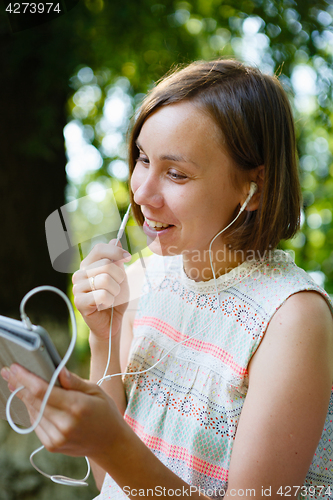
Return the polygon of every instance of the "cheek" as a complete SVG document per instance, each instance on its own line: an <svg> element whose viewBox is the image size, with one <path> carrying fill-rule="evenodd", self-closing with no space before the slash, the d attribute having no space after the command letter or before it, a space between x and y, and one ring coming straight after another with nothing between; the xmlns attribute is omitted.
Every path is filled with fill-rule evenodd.
<svg viewBox="0 0 333 500"><path fill-rule="evenodd" d="M138 189L140 185L140 181L138 173L138 169L135 167L130 180L130 186L133 193Z"/></svg>

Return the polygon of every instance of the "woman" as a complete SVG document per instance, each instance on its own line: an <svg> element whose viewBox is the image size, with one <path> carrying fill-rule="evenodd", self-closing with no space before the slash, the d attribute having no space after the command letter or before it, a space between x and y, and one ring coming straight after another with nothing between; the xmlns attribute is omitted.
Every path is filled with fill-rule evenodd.
<svg viewBox="0 0 333 500"><path fill-rule="evenodd" d="M333 359L332 305L326 293L282 251L275 250L280 240L292 237L299 227L300 198L294 129L289 103L277 79L232 60L194 63L162 80L144 101L130 140L131 197L134 215L142 226L153 254L146 263L146 277L140 276L138 262L129 268L126 278L123 263L127 256L113 243L96 246L73 277L75 302L91 331L91 383L64 371L61 378L62 388L55 387L37 433L48 450L73 455L87 455L92 461L97 486L102 487L100 499L145 496L206 496L214 498L251 496L280 498L284 496L330 497L333 453L331 448ZM19 393L34 420L47 384L16 365L4 373L12 390L22 383L27 388ZM107 360L111 305L114 309L112 328L112 355L109 373L128 372L123 379L115 377L103 384L104 392L93 384L102 377ZM132 290L132 282L140 291L140 300L128 302L128 289Z"/></svg>

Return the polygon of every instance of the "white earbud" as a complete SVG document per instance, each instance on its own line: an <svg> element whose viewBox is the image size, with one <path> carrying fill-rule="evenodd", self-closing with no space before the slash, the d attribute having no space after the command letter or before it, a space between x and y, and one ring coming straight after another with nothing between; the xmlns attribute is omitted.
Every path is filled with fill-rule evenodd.
<svg viewBox="0 0 333 500"><path fill-rule="evenodd" d="M251 182L250 186L250 190L248 196L242 206L239 213L242 213L245 209L251 199L258 189L258 187L256 183L255 182Z"/></svg>
<svg viewBox="0 0 333 500"><path fill-rule="evenodd" d="M251 182L250 187L249 195L250 194L252 197L258 189L258 185L254 182Z"/></svg>

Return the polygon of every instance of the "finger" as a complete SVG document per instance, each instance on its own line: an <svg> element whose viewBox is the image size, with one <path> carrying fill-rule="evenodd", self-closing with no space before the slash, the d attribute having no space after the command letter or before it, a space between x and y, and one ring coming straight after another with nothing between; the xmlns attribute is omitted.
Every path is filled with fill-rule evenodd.
<svg viewBox="0 0 333 500"><path fill-rule="evenodd" d="M70 372L66 368L60 372L59 376L59 380L63 388L69 391L73 391L82 392L89 395L94 395L99 394L103 392L96 384L86 380Z"/></svg>
<svg viewBox="0 0 333 500"><path fill-rule="evenodd" d="M83 314L83 313L88 316L92 314L97 310L99 311L111 308L115 302L115 296L105 290L96 290L89 293L82 293L74 295L74 303L77 309Z"/></svg>
<svg viewBox="0 0 333 500"><path fill-rule="evenodd" d="M16 364L11 365L9 370L8 383L11 391L21 386L25 387L17 393L16 396L23 401L31 415L34 418L38 416L44 398L49 385L50 384L40 377L34 374L20 365ZM62 396L53 394L54 391L61 388L54 387L47 402L50 403L52 398L55 399L62 400Z"/></svg>
<svg viewBox="0 0 333 500"><path fill-rule="evenodd" d="M120 284L125 278L126 274L123 266L120 267L120 266L115 263L112 263L108 261L107 263L99 267L90 269L89 267L86 271L86 276L90 278L91 277L95 277L98 275L108 275L112 278L118 283Z"/></svg>
<svg viewBox="0 0 333 500"><path fill-rule="evenodd" d="M38 412L48 386L47 382L41 378L35 375L21 366L14 363L11 367L1 371L1 375L7 380L9 390L12 392L23 385L24 388L17 393L15 396L22 400L27 407L34 407Z"/></svg>
<svg viewBox="0 0 333 500"><path fill-rule="evenodd" d="M28 411L30 418L32 424L38 418L40 411L41 401L34 397L32 395L28 389L25 387L16 394L19 399L23 401ZM13 374L8 367L4 367L1 371L1 375L8 383L8 389L12 392L17 388L21 386L22 388L22 385L18 379Z"/></svg>
<svg viewBox="0 0 333 500"><path fill-rule="evenodd" d="M63 452L66 444L66 435L63 431L70 427L72 423L70 413L65 412L54 408L47 405L44 411L43 416L39 424L36 428L35 431L38 437L46 449L51 452ZM38 417L40 413L33 409L30 411L28 408L32 425Z"/></svg>
<svg viewBox="0 0 333 500"><path fill-rule="evenodd" d="M73 286L73 294L76 295L80 293L88 293L92 291L101 290L105 290L110 293L114 296L118 295L120 291L120 283L122 282L126 275L123 273L123 280L121 274L117 276L117 280L113 277L106 273L101 273L103 274L98 274L93 277L86 278L76 285Z"/></svg>
<svg viewBox="0 0 333 500"><path fill-rule="evenodd" d="M35 430L37 435L45 447L50 451L60 451L59 445L65 442L63 434L58 424L60 421L65 428L70 417L66 412L56 409L47 405L43 413L43 417ZM31 424L32 426L40 416L41 400L37 398L26 388L24 388L15 395L23 401L29 414ZM10 379L10 383L13 390L15 385L20 386L21 382L20 373L17 377L12 375L9 368L4 368L1 372L5 379ZM16 372L15 367L14 370Z"/></svg>
<svg viewBox="0 0 333 500"><path fill-rule="evenodd" d="M111 262L109 259L104 259L92 264L85 269L84 270L80 270L73 274L73 278L72 279L74 286L79 285L86 279L91 277L95 277L100 274L108 274L120 284L124 280L125 276L125 271L123 267Z"/></svg>
<svg viewBox="0 0 333 500"><path fill-rule="evenodd" d="M119 284L123 281L125 274L124 266L124 262L128 262L131 258L130 253L129 256L125 258L120 261L115 262L111 262L110 259L102 259L91 264L83 269L82 268L75 272L72 276L72 282L74 286L80 283L88 277L86 276L93 277L98 274L107 273L114 277Z"/></svg>
<svg viewBox="0 0 333 500"><path fill-rule="evenodd" d="M67 411L73 404L73 395L68 391L77 391L92 395L100 394L101 390L96 384L86 381L71 373L66 368L60 372L59 381L64 386L60 387L55 386L52 391L48 400L48 406L53 407L61 411ZM27 405L32 407L38 411L48 386L47 382L19 365L13 364L10 368L11 374L9 380L11 384L17 386L24 385L25 389L19 392L25 394L24 398L27 400ZM46 412L47 406L45 412L45 416L47 416Z"/></svg>
<svg viewBox="0 0 333 500"><path fill-rule="evenodd" d="M2 368L0 374L1 372L1 377L6 381L8 385L8 389L12 392L17 388L11 384L13 383L11 382L10 381L11 374L10 372L10 368L6 366Z"/></svg>
<svg viewBox="0 0 333 500"><path fill-rule="evenodd" d="M44 425L45 419L42 419L41 423L39 424L35 430L35 432L37 436L45 448L47 450L51 452L53 451L52 446L52 441L50 437L50 433L51 434L53 435L54 431L51 427L51 425L48 421L46 426L44 429Z"/></svg>
<svg viewBox="0 0 333 500"><path fill-rule="evenodd" d="M80 269L85 269L93 263L102 259L108 259L113 262L124 261L131 257L129 253L124 250L120 247L115 245L115 240L111 240L109 244L101 243L96 244L92 250L85 259L81 262Z"/></svg>
<svg viewBox="0 0 333 500"><path fill-rule="evenodd" d="M95 262L83 269L83 268L76 271L72 276L72 281L73 285L77 285L78 284L87 278L87 269L91 269L91 275L93 275L93 269L96 269L96 274L100 273L105 272L105 270L110 263L111 263L110 259L99 259L101 260Z"/></svg>
<svg viewBox="0 0 333 500"><path fill-rule="evenodd" d="M115 264L108 261L108 263L95 268L80 271L80 276L78 272L74 281L73 290L74 293L81 292L86 292L94 290L96 288L104 289L108 289L110 283L115 282L121 284L124 280L126 276L125 270ZM97 277L101 275L101 278L98 278L98 287L97 284Z"/></svg>
<svg viewBox="0 0 333 500"><path fill-rule="evenodd" d="M59 375L59 381L62 387L54 387L54 392L58 393L56 397L53 397L52 392L50 398L50 404L52 404L52 398L55 403L58 400L63 400L65 396L65 391L72 390L92 394L100 393L101 391L96 384L87 381L68 371L68 368L63 368ZM17 386L24 385L27 390L34 393L39 398L43 398L49 384L44 380L23 367L15 363L10 368L10 372L14 375ZM61 397L57 398L59 394ZM9 380L14 380L14 378Z"/></svg>

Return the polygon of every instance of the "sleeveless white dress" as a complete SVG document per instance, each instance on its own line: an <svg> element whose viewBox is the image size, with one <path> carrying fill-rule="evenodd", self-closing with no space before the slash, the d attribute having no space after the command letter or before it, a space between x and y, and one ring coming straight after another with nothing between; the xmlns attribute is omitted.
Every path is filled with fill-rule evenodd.
<svg viewBox="0 0 333 500"><path fill-rule="evenodd" d="M146 370L156 364L150 371L140 375L125 374L124 380L128 401L124 419L163 464L189 484L195 485L212 498L221 500L227 488L230 459L239 420L248 389L248 364L261 341L272 316L288 297L300 291L313 290L323 295L333 312L333 306L327 293L314 282L307 273L298 267L287 253L276 249L266 258L260 261L245 262L232 271L217 278L218 299L216 295L214 280L199 283L189 279L183 271L182 256L164 257L153 255L150 259L134 324L134 335L127 372L136 372ZM333 398L332 394L322 435L305 480L303 491L308 498L329 498L333 492L333 449L331 445L333 412ZM107 473L98 500L112 500L128 498ZM316 487L314 496L308 495L310 485Z"/></svg>

